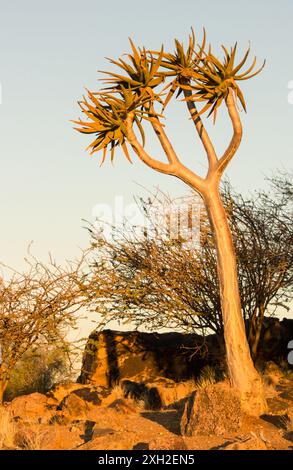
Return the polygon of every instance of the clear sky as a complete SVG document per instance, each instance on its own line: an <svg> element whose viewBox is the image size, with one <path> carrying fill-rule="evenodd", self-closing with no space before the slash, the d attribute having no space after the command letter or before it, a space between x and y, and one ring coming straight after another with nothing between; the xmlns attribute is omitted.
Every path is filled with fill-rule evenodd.
<svg viewBox="0 0 293 470"><path fill-rule="evenodd" d="M169 177L155 173L135 160L135 165L129 165L122 153L117 152L114 168L109 162L99 168L99 155L90 158L84 150L90 142L87 137L73 131L70 119L76 119L80 115L77 100L81 98L85 86L91 89L98 89L98 70L107 68L105 56L116 58L129 50L128 35L136 42L149 48L159 48L163 42L166 48L173 50L173 37L185 40L192 25L200 35L204 25L207 29L208 39L219 53L222 42L229 47L237 40L241 51L251 42L252 50L258 57L259 65L265 57L267 64L262 74L254 79L243 83L248 109L248 115L243 114L244 138L240 151L229 169L228 174L236 189L244 192L264 186L264 176L270 174L276 167L289 169L292 153L293 106L288 103L288 82L293 79L292 38L293 0L247 0L243 1L161 0L136 1L62 0L14 0L9 2L0 0L0 80L2 91L2 102L0 106L0 154L1 158L0 189L1 233L0 260L19 268L29 242L34 239L34 253L43 257L49 250L61 261L76 254L79 246L86 246L88 239L82 219L91 220L93 207L100 203L113 205L115 196L123 196L126 202L131 202L134 194L143 193L140 185L150 189L157 186L176 196L187 193L184 184ZM195 141L193 130L183 107L183 103L179 103L167 129L183 159L196 170L204 172L205 158L201 148ZM222 113L215 127L208 125L218 149L226 148L231 132L229 121L221 121ZM148 147L159 155L159 149L151 138Z"/></svg>

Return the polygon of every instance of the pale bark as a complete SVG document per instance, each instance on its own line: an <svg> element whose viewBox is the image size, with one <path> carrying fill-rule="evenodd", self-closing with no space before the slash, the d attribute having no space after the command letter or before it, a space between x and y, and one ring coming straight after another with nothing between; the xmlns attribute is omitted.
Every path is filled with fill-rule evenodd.
<svg viewBox="0 0 293 470"><path fill-rule="evenodd" d="M232 89L230 89L228 95L226 99L226 104L233 128L233 135L228 147L221 158L219 160L216 167L216 173L219 181L227 166L234 156L239 147L241 143L243 133L241 120L236 106L235 99Z"/></svg>
<svg viewBox="0 0 293 470"><path fill-rule="evenodd" d="M198 135L201 141L206 152L207 157L209 164L209 172L213 171L217 165L218 159L214 147L208 134L204 126L201 118L196 107L195 102L191 98L192 94L191 90L184 89L184 96L187 101L187 105L190 115L192 119ZM188 86L188 81L184 83Z"/></svg>
<svg viewBox="0 0 293 470"><path fill-rule="evenodd" d="M4 394L8 385L9 380L7 378L7 372L4 366L2 365L0 365L0 406L3 402Z"/></svg>
<svg viewBox="0 0 293 470"><path fill-rule="evenodd" d="M2 405L3 404L4 394L7 387L7 385L3 384L0 382L0 405Z"/></svg>
<svg viewBox="0 0 293 470"><path fill-rule="evenodd" d="M262 388L262 381L253 364L246 336L244 322L241 310L241 304L239 292L236 259L232 237L227 217L219 193L217 189L213 189L204 198L210 222L213 230L217 255L218 272L222 310L227 361L231 383L240 393L244 409L251 414L261 415L266 409L266 405Z"/></svg>

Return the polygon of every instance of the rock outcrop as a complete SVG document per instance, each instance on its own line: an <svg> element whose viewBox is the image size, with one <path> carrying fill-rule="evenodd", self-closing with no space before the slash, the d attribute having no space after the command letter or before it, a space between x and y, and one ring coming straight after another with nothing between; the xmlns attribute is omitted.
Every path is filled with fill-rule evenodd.
<svg viewBox="0 0 293 470"><path fill-rule="evenodd" d="M204 339L201 335L174 333L145 333L134 331L123 332L110 330L106 330L99 332L93 332L87 342L83 358L82 370L77 382L84 384L90 383L108 387L112 387L123 379L128 379L143 382L151 383L159 377L170 379L176 382L184 381L196 377L205 365L217 363L220 352L220 348L214 335L209 336Z"/></svg>
<svg viewBox="0 0 293 470"><path fill-rule="evenodd" d="M109 330L103 331L94 331L90 336L86 345L83 357L81 373L77 381L81 384L93 384L109 388L125 379L146 384L152 383L159 378L164 378L179 382L191 379L197 379L203 367L210 365L215 368L219 380L225 368L225 353L224 346L215 335L210 335L204 338L200 335L169 332L171 333L148 333L133 331L124 332ZM259 346L259 354L260 362L283 359L287 360L289 339L293 339L293 320L287 319L280 321L276 318L266 318L264 324Z"/></svg>

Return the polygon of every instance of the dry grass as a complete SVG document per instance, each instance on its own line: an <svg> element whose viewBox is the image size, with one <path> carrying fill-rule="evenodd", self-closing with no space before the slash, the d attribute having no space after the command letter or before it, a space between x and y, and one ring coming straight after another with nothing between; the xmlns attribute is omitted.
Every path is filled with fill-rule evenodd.
<svg viewBox="0 0 293 470"><path fill-rule="evenodd" d="M140 397L132 398L130 397L126 398L125 388L119 384L114 387L113 388L110 395L102 401L102 406L106 406L111 404L114 402L122 400L132 404L134 406L138 413L148 409L150 403L148 393L152 389L156 389L159 397L162 403L162 408L175 407L177 403L181 403L183 399L189 396L196 388L194 380L177 383L172 383L165 380L159 380L155 382L146 383L146 390Z"/></svg>
<svg viewBox="0 0 293 470"><path fill-rule="evenodd" d="M28 427L25 429L19 429L14 421L10 412L3 407L0 407L0 450L20 448L26 450L40 450L44 448L48 441L48 437L47 432L41 431L35 431Z"/></svg>
<svg viewBox="0 0 293 470"><path fill-rule="evenodd" d="M102 399L101 407L102 406L106 406L117 400L121 400L125 398L125 393L123 389L119 383L112 388L111 392L106 398Z"/></svg>
<svg viewBox="0 0 293 470"><path fill-rule="evenodd" d="M17 443L20 448L24 450L41 450L45 449L49 442L49 432L42 430L38 430L36 431L28 428L18 433L17 438Z"/></svg>
<svg viewBox="0 0 293 470"><path fill-rule="evenodd" d="M278 393L276 389L276 386L273 381L269 380L268 380L266 376L262 376L263 383L264 387L265 395L266 399L272 398L276 398L278 395Z"/></svg>
<svg viewBox="0 0 293 470"><path fill-rule="evenodd" d="M107 397L107 398L103 400L101 405L103 406L107 406L111 405L116 402L123 402L128 404L129 405L139 413L145 409L145 405L144 400L134 400L130 398L126 398L125 390L123 388L119 383L112 388L111 392Z"/></svg>
<svg viewBox="0 0 293 470"><path fill-rule="evenodd" d="M215 369L209 366L205 366L207 367L204 367L199 377L196 382L196 388L201 389L203 389L210 385L215 384L217 380L216 379L216 373Z"/></svg>
<svg viewBox="0 0 293 470"><path fill-rule="evenodd" d="M15 446L14 440L15 438L15 424L13 420L12 419L11 413L3 407L0 406L0 450L7 449L13 449Z"/></svg>
<svg viewBox="0 0 293 470"><path fill-rule="evenodd" d="M121 399L125 398L125 393L121 385L120 384L116 384L112 389L111 392L111 396L112 400L117 399Z"/></svg>
<svg viewBox="0 0 293 470"><path fill-rule="evenodd" d="M293 433L293 408L289 408L286 415L282 417L284 419L282 419L284 427L288 433Z"/></svg>

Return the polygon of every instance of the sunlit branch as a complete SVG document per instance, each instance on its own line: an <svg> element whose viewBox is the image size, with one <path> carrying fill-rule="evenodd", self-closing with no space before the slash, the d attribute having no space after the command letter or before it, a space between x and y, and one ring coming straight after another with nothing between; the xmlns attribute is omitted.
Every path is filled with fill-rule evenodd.
<svg viewBox="0 0 293 470"><path fill-rule="evenodd" d="M227 149L219 161L216 169L219 176L221 176L238 149L240 145L242 138L242 126L238 111L236 105L234 94L231 88L228 95L226 99L226 104L228 111L233 127L233 136L231 141Z"/></svg>
<svg viewBox="0 0 293 470"><path fill-rule="evenodd" d="M188 101L186 101L189 112L193 121L198 134L205 149L209 163L209 170L214 169L217 164L218 160L214 147L208 134L204 126L201 118L199 114L195 105L194 101L189 99L192 94L191 90L186 90L185 88L184 92L185 98L188 98Z"/></svg>

